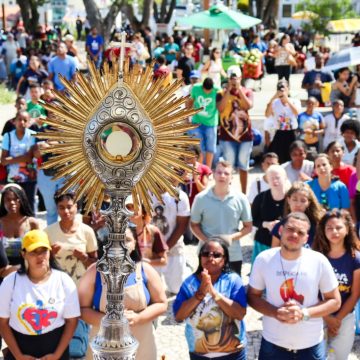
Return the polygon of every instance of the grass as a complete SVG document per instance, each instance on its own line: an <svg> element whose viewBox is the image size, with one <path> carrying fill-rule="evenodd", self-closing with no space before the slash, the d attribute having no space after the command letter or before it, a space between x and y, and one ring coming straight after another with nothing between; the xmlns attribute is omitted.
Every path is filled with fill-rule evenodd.
<svg viewBox="0 0 360 360"><path fill-rule="evenodd" d="M11 90L8 90L8 89L5 84L0 84L0 105L13 104L14 104L16 98L16 94L15 91Z"/></svg>

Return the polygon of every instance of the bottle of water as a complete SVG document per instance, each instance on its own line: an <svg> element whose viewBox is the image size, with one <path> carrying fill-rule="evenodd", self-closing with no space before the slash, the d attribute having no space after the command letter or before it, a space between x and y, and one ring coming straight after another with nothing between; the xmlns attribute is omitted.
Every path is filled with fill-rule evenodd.
<svg viewBox="0 0 360 360"><path fill-rule="evenodd" d="M333 348L330 348L328 351L328 355L327 360L336 360L336 356L335 351Z"/></svg>

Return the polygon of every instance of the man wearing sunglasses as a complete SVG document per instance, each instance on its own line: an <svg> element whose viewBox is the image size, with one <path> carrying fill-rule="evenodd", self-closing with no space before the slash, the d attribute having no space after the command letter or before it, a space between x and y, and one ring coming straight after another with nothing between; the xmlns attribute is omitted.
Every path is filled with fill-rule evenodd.
<svg viewBox="0 0 360 360"><path fill-rule="evenodd" d="M235 191L230 188L233 176L232 175L233 169L230 163L226 161L221 161L217 164L214 175L215 186L204 190L196 196L193 205L191 212L191 229L193 233L200 241L200 247L209 237L221 235L227 235L231 243L229 250L230 266L233 271L241 275L242 259L242 253L240 243L241 238L250 233L252 229L252 220L250 204L245 194L239 191ZM242 226L238 227L241 221Z"/></svg>
<svg viewBox="0 0 360 360"><path fill-rule="evenodd" d="M321 253L302 247L307 241L310 222L306 215L302 213L291 213L285 218L283 226L280 228L281 246L267 250L258 255L254 263L251 274L248 291L248 304L264 315L262 340L258 360L265 360L282 359L299 360L326 359L324 341L323 322L322 317L331 314L339 309L341 303L337 279L329 262ZM320 292L322 300L318 300ZM262 296L265 290L266 295Z"/></svg>

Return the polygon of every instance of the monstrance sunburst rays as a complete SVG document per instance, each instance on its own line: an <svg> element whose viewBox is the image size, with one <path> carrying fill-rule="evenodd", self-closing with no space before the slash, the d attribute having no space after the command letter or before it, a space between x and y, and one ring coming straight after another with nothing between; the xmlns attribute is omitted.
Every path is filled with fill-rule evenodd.
<svg viewBox="0 0 360 360"><path fill-rule="evenodd" d="M107 94L118 82L119 66L118 62L114 62L111 68L106 61L102 70L97 70L92 62L88 61L90 73L86 76L78 71L76 83L61 79L69 96L56 92L57 103L44 105L51 114L45 121L54 129L35 135L41 139L55 140L54 144L41 152L54 155L42 165L43 169L53 168L57 170L54 179L66 177L66 183L60 192L75 191L77 201L84 196L86 204L86 212L92 211L94 205L99 210L105 194L105 187L98 177L90 164L83 148L83 142L84 130L95 110ZM173 196L179 196L172 185L172 181L184 182L182 177L178 175L179 170L193 171L192 167L185 162L184 157L194 156L187 151L190 144L197 144L200 140L189 137L185 132L195 127L188 120L189 116L194 115L198 110L184 108L187 97L178 98L175 93L182 85L182 81L177 80L164 87L165 78L152 79L152 64L143 72L139 66L134 66L131 70L127 59L124 66L123 77L123 83L129 87L152 123L155 131L157 141L156 152L153 162L147 171L137 183L132 190L135 208L143 204L147 210L151 209L150 191L160 202L162 192L168 192Z"/></svg>

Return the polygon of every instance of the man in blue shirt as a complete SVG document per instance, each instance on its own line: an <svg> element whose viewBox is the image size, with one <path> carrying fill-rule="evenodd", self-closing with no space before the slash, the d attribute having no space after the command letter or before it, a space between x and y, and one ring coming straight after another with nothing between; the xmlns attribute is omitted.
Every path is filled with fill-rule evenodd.
<svg viewBox="0 0 360 360"><path fill-rule="evenodd" d="M67 55L67 49L66 44L62 42L59 45L57 52L57 56L53 57L50 61L48 66L49 74L49 80L53 81L56 90L63 91L65 86L60 82L59 75L60 74L68 80L75 80L76 76L76 63L73 57Z"/></svg>
<svg viewBox="0 0 360 360"><path fill-rule="evenodd" d="M324 103L322 99L321 93L321 89L325 86L324 83L335 81L332 73L327 71L323 71L324 61L323 56L320 52L315 55L315 69L305 73L302 83L302 87L308 91L308 97L314 97L318 100L320 105L324 107Z"/></svg>
<svg viewBox="0 0 360 360"><path fill-rule="evenodd" d="M90 34L87 35L86 42L86 50L91 59L95 62L97 68L99 68L101 64L104 44L104 40L102 36L98 34L97 28L92 26Z"/></svg>

